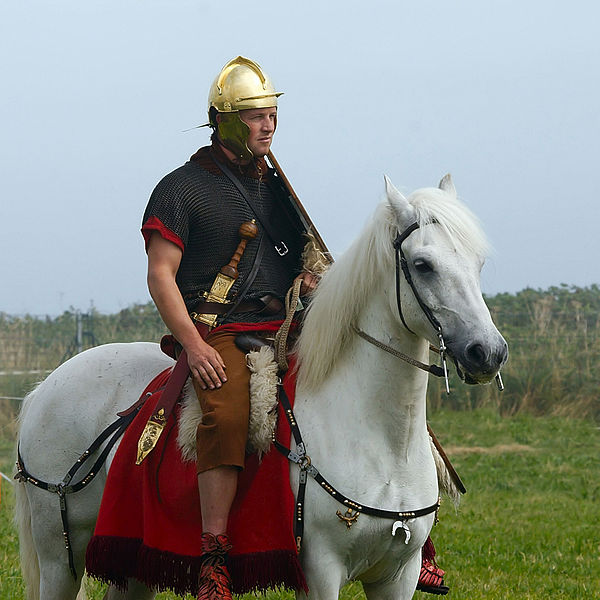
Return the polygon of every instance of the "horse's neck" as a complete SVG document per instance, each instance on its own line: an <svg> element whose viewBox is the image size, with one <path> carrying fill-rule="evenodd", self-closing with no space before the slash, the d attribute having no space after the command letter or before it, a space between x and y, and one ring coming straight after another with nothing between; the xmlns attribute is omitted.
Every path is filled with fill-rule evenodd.
<svg viewBox="0 0 600 600"><path fill-rule="evenodd" d="M359 439L371 438L376 439L379 446L401 461L408 461L412 452L422 450L426 434L425 411L425 398L427 383L427 373L372 345L357 335L353 335L348 347L336 364L329 378L315 394L308 395L300 394L301 410L310 413L310 425L316 438L323 438L329 435L334 424L336 432L342 432L333 451L343 453ZM377 295L359 317L355 325L373 337L420 361L427 361L427 343L399 327L384 295Z"/></svg>

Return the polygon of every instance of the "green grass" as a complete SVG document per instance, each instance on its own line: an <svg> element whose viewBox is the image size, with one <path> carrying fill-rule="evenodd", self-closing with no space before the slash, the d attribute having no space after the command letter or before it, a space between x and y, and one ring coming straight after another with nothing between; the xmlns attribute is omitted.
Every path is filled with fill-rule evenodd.
<svg viewBox="0 0 600 600"><path fill-rule="evenodd" d="M600 599L600 432L597 425L584 421L545 417L518 416L504 419L486 409L471 412L438 412L431 417L431 425L446 448L468 489L457 515L448 500L443 504L439 523L433 533L440 566L447 571L446 581L451 587L450 598L456 600L537 599ZM12 521L13 492L7 482L3 482L0 509L0 600L21 600L23 596L18 563L17 541ZM12 442L6 440L7 430L0 437L0 471L12 473ZM359 600L364 596L358 583L344 588L342 600ZM103 588L92 581L90 599L101 600ZM293 594L272 592L266 595L267 600L291 599ZM173 594L160 594L160 600L175 599ZM435 597L417 593L414 597L431 598Z"/></svg>

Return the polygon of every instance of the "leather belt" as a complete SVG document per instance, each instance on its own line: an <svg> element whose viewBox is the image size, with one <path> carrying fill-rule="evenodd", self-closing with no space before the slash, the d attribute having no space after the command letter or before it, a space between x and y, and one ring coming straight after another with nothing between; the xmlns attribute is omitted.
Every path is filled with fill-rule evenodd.
<svg viewBox="0 0 600 600"><path fill-rule="evenodd" d="M266 315L274 315L280 313L284 308L283 302L273 295L266 295L258 299L250 300L245 300L239 303L235 309L235 313L255 312L259 312ZM227 313L231 309L231 304L226 304L214 302L202 302L195 307L194 312L198 314L211 314L222 315Z"/></svg>

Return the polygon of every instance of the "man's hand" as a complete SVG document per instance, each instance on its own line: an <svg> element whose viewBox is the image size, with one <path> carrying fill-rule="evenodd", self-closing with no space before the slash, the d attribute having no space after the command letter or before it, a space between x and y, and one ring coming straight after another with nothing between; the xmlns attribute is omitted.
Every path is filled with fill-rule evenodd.
<svg viewBox="0 0 600 600"><path fill-rule="evenodd" d="M300 290L300 295L304 296L311 293L315 290L318 283L318 278L314 275L308 272L302 272L294 281L302 278L302 282Z"/></svg>
<svg viewBox="0 0 600 600"><path fill-rule="evenodd" d="M190 368L191 374L203 390L219 388L228 380L225 372L226 366L220 354L212 347L199 337L198 342L193 348L187 348L188 363Z"/></svg>

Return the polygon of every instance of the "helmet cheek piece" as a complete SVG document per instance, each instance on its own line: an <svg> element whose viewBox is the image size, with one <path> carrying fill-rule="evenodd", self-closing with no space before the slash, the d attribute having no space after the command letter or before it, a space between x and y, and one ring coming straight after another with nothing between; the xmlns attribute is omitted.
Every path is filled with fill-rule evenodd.
<svg viewBox="0 0 600 600"><path fill-rule="evenodd" d="M254 156L247 143L250 130L248 126L240 117L239 112L232 112L228 113L218 113L219 117L217 120L217 132L219 140L223 143L223 145L235 154L237 158L244 161L251 160Z"/></svg>

